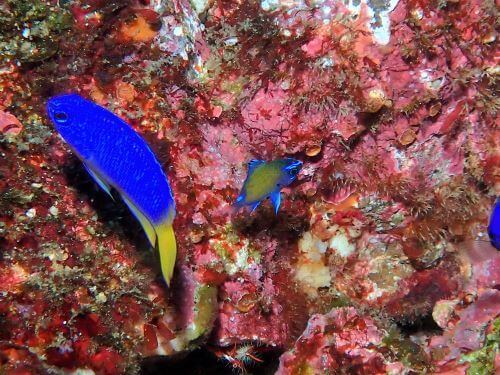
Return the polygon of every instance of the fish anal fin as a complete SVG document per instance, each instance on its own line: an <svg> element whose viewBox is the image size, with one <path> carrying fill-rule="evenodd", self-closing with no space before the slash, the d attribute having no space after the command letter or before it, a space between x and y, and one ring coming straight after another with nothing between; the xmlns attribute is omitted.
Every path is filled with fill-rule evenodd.
<svg viewBox="0 0 500 375"><path fill-rule="evenodd" d="M177 249L175 235L172 225L171 220L166 220L165 222L155 226L155 231L157 235L157 239L156 249L159 257L163 278L169 287L173 275L176 258Z"/></svg>
<svg viewBox="0 0 500 375"><path fill-rule="evenodd" d="M248 173L250 173L252 171L257 167L265 163L265 161L256 159L255 159L248 161Z"/></svg>
<svg viewBox="0 0 500 375"><path fill-rule="evenodd" d="M157 237L154 226L151 223L141 211L126 197L122 195L122 198L125 203L139 222L143 228L150 243L152 247L155 247Z"/></svg>
<svg viewBox="0 0 500 375"><path fill-rule="evenodd" d="M110 186L105 182L104 181L92 168L87 165L88 164L83 163L84 166L88 173L99 186L102 189L114 200L114 198L111 192Z"/></svg>
<svg viewBox="0 0 500 375"><path fill-rule="evenodd" d="M275 211L275 214L277 214L280 206L281 200L281 195L280 190L277 190L272 193L271 193L270 197L269 197L271 201Z"/></svg>
<svg viewBox="0 0 500 375"><path fill-rule="evenodd" d="M251 206L251 213L253 213L260 204L262 202L258 201L254 203Z"/></svg>

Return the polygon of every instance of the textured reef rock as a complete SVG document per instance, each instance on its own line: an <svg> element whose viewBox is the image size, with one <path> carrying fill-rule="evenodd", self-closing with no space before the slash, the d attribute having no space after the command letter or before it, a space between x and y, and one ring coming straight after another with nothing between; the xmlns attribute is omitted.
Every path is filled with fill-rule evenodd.
<svg viewBox="0 0 500 375"><path fill-rule="evenodd" d="M427 350L434 359L435 368L443 372L469 369L467 373L494 373L498 366L498 349L500 330L500 320L498 313L500 302L500 293L498 289L498 281L500 277L500 256L496 250L476 242L463 243L463 265L470 277L464 289L455 299L438 301L434 306L432 315L437 324L444 330L443 334L434 336L430 338Z"/></svg>
<svg viewBox="0 0 500 375"><path fill-rule="evenodd" d="M191 351L203 348L210 356L239 369L301 373L493 373L498 365L499 255L488 243L486 228L494 197L500 193L500 134L496 115L500 105L495 92L499 73L495 53L498 13L495 1L409 0L373 1L360 0L286 1L139 0L9 1L0 2L0 372L8 374L64 373L78 370L100 374L138 373L147 358L156 360L163 371ZM175 227L179 253L172 289L166 289L142 231L122 204L110 200L95 185L56 134L45 114L44 105L49 96L75 91L116 112L147 139L169 177L177 204ZM305 162L296 182L282 191L283 202L278 216L266 202L253 213L231 207L246 176L246 162L252 158L271 159L290 155Z"/></svg>
<svg viewBox="0 0 500 375"><path fill-rule="evenodd" d="M374 322L370 317L361 315L352 307L347 308L337 308L325 315L315 315L311 318L305 331L298 339L292 351L284 353L280 359L280 366L276 374L312 374L337 373L341 371L345 373L364 373L368 374L405 373L410 369L397 359L399 352L389 345L389 333ZM417 348L412 359L418 359L417 355L421 356L420 360L422 365L425 358L425 353L419 353L417 344L412 344ZM406 357L406 363L410 363Z"/></svg>

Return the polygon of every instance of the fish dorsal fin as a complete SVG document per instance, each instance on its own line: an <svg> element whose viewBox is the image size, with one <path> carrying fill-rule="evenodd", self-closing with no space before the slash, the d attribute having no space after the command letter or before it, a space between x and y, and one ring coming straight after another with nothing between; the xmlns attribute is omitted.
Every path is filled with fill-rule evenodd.
<svg viewBox="0 0 500 375"><path fill-rule="evenodd" d="M122 198L125 203L139 222L143 228L152 247L154 248L156 244L156 240L157 236L154 227L148 219L142 213L129 199L122 195Z"/></svg>
<svg viewBox="0 0 500 375"><path fill-rule="evenodd" d="M265 164L265 161L261 160L253 159L248 162L248 170L249 174L251 172L257 167L263 164Z"/></svg>
<svg viewBox="0 0 500 375"><path fill-rule="evenodd" d="M102 189L114 200L114 198L111 192L110 186L105 182L104 181L94 170L85 163L83 163L84 166L87 171L93 179L100 187Z"/></svg>

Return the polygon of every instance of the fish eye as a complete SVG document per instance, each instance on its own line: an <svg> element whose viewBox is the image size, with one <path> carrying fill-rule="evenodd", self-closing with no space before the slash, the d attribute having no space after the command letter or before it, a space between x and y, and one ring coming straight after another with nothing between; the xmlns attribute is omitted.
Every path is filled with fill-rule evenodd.
<svg viewBox="0 0 500 375"><path fill-rule="evenodd" d="M68 120L68 116L65 112L59 111L54 114L54 119L55 117L56 122L60 123L64 123Z"/></svg>
<svg viewBox="0 0 500 375"><path fill-rule="evenodd" d="M296 175L299 171L299 168L295 167L294 167L289 170L289 171L292 176Z"/></svg>

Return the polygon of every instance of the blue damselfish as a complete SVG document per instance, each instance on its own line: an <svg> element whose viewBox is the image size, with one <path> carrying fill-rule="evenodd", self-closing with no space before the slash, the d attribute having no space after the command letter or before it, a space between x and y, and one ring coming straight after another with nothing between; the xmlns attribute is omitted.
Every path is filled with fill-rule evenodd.
<svg viewBox="0 0 500 375"><path fill-rule="evenodd" d="M76 94L68 94L51 98L47 104L47 111L57 130L73 152L80 158L89 173L101 188L112 197L111 188L118 192L142 226L151 245L158 251L163 276L168 286L172 277L176 258L176 242L172 225L175 214L175 205L170 186L166 176L152 151L144 140L124 121L108 110Z"/></svg>
<svg viewBox="0 0 500 375"><path fill-rule="evenodd" d="M248 173L241 192L235 202L235 206L239 207L247 205L251 207L253 212L264 199L270 198L277 215L281 200L280 192L282 188L292 183L296 178L302 167L302 162L292 158L285 158L267 162L260 160L251 160L248 164Z"/></svg>
<svg viewBox="0 0 500 375"><path fill-rule="evenodd" d="M500 197L497 197L492 212L488 228L488 232L492 245L498 250L500 250Z"/></svg>

